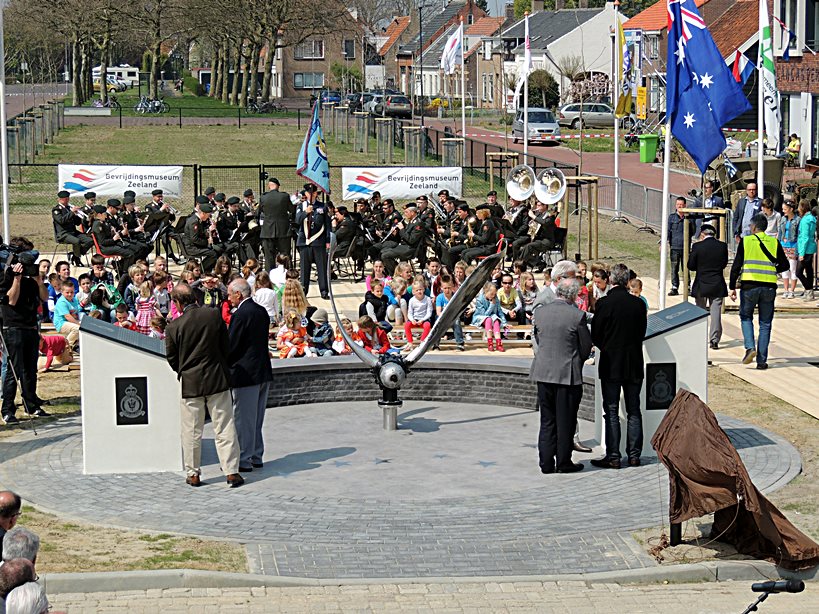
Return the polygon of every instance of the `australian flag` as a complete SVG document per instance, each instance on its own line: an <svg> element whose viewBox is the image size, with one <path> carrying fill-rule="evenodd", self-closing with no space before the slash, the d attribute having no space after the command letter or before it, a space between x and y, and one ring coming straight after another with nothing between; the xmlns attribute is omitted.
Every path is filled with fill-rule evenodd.
<svg viewBox="0 0 819 614"><path fill-rule="evenodd" d="M311 122L299 153L296 170L297 174L316 186L326 194L330 194L330 179L329 164L327 156L326 146L319 118L319 101L317 100L314 104Z"/></svg>
<svg viewBox="0 0 819 614"><path fill-rule="evenodd" d="M693 0L668 0L669 21L668 26L667 83L667 116L670 120L672 133L692 157L703 174L712 160L720 155L727 145L721 127L751 108L739 84L724 61Z"/></svg>

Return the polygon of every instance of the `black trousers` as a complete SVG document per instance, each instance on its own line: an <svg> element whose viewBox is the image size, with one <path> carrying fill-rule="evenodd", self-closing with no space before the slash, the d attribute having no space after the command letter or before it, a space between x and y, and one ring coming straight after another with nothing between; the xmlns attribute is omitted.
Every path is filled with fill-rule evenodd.
<svg viewBox="0 0 819 614"><path fill-rule="evenodd" d="M15 401L17 386L16 375L20 383L22 398L29 412L33 412L39 408L39 400L36 393L37 379L37 363L39 352L39 334L36 329L4 328L3 334L8 352L8 365L2 387L3 394L2 409L2 416L12 416L16 414Z"/></svg>
<svg viewBox="0 0 819 614"><path fill-rule="evenodd" d="M532 241L523 247L520 256L524 260L529 264L533 266L537 264L537 260L540 255L553 247L554 242L550 240L539 240L537 241Z"/></svg>
<svg viewBox="0 0 819 614"><path fill-rule="evenodd" d="M799 259L797 267L797 277L802 284L805 291L809 291L813 289L814 285L814 277L813 264L814 258L813 253Z"/></svg>
<svg viewBox="0 0 819 614"><path fill-rule="evenodd" d="M212 271L220 254L214 248L202 248L190 246L186 246L186 251L189 256L199 259L201 264L201 269L203 273L208 273Z"/></svg>
<svg viewBox="0 0 819 614"><path fill-rule="evenodd" d="M539 461L541 469L551 471L571 466L575 431L577 422L577 415L582 396L582 385L566 385L538 382L538 401L540 413L540 426L538 446L539 452Z"/></svg>
<svg viewBox="0 0 819 614"><path fill-rule="evenodd" d="M410 260L414 255L416 251L416 248L409 245L401 244L394 247L389 247L381 251L381 259L388 274L392 276L398 263L398 261Z"/></svg>
<svg viewBox="0 0 819 614"><path fill-rule="evenodd" d="M306 296L309 289L310 277L313 263L315 263L317 272L319 289L321 294L324 295L328 293L327 264L327 252L325 243L319 245L297 246L300 258L300 281Z"/></svg>
<svg viewBox="0 0 819 614"><path fill-rule="evenodd" d="M620 395L622 389L627 415L627 432L626 451L629 459L639 459L642 451L643 435L640 405L640 394L643 382L623 382L600 379L605 423L606 449L606 459L620 459L621 430L619 417Z"/></svg>
<svg viewBox="0 0 819 614"><path fill-rule="evenodd" d="M72 248L73 255L78 258L86 253L86 252L94 246L93 238L91 236L84 234L78 234L74 235L68 234L64 234L57 239L59 243L70 244Z"/></svg>
<svg viewBox="0 0 819 614"><path fill-rule="evenodd" d="M513 259L519 259L521 252L527 244L531 241L529 235L524 235L520 237L515 237L511 242L511 247L512 255Z"/></svg>
<svg viewBox="0 0 819 614"><path fill-rule="evenodd" d="M492 246L480 246L469 248L463 252L461 257L466 263L470 264L480 256L487 256L492 254L496 249L494 245Z"/></svg>
<svg viewBox="0 0 819 614"><path fill-rule="evenodd" d="M291 239L289 236L281 237L265 238L261 239L261 246L264 254L265 268L269 270L276 266L276 258L278 254L284 254L290 256L291 248Z"/></svg>

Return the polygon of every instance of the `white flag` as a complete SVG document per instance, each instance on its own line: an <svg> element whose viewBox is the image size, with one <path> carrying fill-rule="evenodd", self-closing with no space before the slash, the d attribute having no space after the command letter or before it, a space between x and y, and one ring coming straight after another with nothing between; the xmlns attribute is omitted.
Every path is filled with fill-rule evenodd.
<svg viewBox="0 0 819 614"><path fill-rule="evenodd" d="M515 92L515 100L517 100L519 96L525 81L529 74L533 73L534 67L531 54L531 49L529 31L528 13L525 18L525 41L524 64L517 80Z"/></svg>
<svg viewBox="0 0 819 614"><path fill-rule="evenodd" d="M453 74L458 66L463 65L463 24L461 23L456 31L448 38L441 57L441 67L445 74Z"/></svg>
<svg viewBox="0 0 819 614"><path fill-rule="evenodd" d="M766 138L766 148L772 150L778 154L780 150L781 117L779 92L776 85L776 81L773 52L773 45L767 4L766 0L760 0L761 19L764 26L759 54L759 72L763 89L764 111L764 123Z"/></svg>

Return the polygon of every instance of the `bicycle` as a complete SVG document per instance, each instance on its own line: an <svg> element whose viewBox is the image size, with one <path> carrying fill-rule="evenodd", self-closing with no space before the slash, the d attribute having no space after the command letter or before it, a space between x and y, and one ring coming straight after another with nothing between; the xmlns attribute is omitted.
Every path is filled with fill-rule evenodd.
<svg viewBox="0 0 819 614"><path fill-rule="evenodd" d="M162 98L152 99L143 95L138 102L134 105L133 110L135 113L140 114L150 113L155 114L167 113L170 109L169 105Z"/></svg>
<svg viewBox="0 0 819 614"><path fill-rule="evenodd" d="M93 106L97 108L106 108L119 109L121 106L117 99L113 94L109 94L107 101L103 103L98 99L94 99Z"/></svg>

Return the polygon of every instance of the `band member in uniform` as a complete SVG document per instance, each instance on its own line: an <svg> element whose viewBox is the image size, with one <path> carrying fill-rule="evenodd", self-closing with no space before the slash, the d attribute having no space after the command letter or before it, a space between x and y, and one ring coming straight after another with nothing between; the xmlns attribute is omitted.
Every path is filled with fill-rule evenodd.
<svg viewBox="0 0 819 614"><path fill-rule="evenodd" d="M360 268L362 272L361 276L363 279L363 274L365 263L364 239L359 227L346 207L342 205L336 209L333 221L333 227L336 238L338 244L336 254L341 257L346 256L350 248L351 244L355 243L351 255L356 264L356 269Z"/></svg>
<svg viewBox="0 0 819 614"><path fill-rule="evenodd" d="M238 255L241 262L243 263L249 258L254 256L248 254L248 250L249 246L241 240L242 228L245 218L245 214L240 208L240 202L239 198L234 196L227 199L225 211L220 213L215 221L219 240L219 243L236 243L238 246ZM247 232L245 224L244 232Z"/></svg>
<svg viewBox="0 0 819 614"><path fill-rule="evenodd" d="M80 209L69 204L70 193L64 190L57 193L58 204L52 210L52 219L57 242L72 245L72 263L76 266L83 265L80 259L93 245L93 238L77 230L77 226L84 222L91 223L88 219L83 219L82 215L77 213Z"/></svg>
<svg viewBox="0 0 819 614"><path fill-rule="evenodd" d="M258 203L255 200L254 191L249 188L244 190L242 199L239 207L243 210L246 215L255 215L257 212Z"/></svg>
<svg viewBox="0 0 819 614"><path fill-rule="evenodd" d="M85 203L82 208L83 213L87 215L89 220L93 219L93 208L96 203L96 199L97 197L95 192L86 192L84 195ZM90 229L90 222L83 224L83 228L84 232L88 232Z"/></svg>
<svg viewBox="0 0 819 614"><path fill-rule="evenodd" d="M128 231L128 236L133 240L145 243L146 239L144 228L144 219L146 216L139 213L135 207L135 198L131 196L125 196L122 201L123 209L120 214L120 218L123 225Z"/></svg>
<svg viewBox="0 0 819 614"><path fill-rule="evenodd" d="M467 243L469 227L470 209L466 203L462 203L455 208L456 216L448 229L449 239L447 242L448 249L443 252L442 257L442 263L451 270L453 265L462 257L463 252L470 248Z"/></svg>
<svg viewBox="0 0 819 614"><path fill-rule="evenodd" d="M528 209L523 202L510 198L509 200L510 206L500 222L500 226L511 247L511 251L513 260L517 259L523 246L530 242Z"/></svg>
<svg viewBox="0 0 819 614"><path fill-rule="evenodd" d="M170 206L163 201L164 192L160 188L152 191L152 201L146 205L145 210L148 214L145 223L145 231L151 236L158 232L157 243L155 247L157 256L160 252L160 244L165 249L167 257L172 260L177 264L181 264L182 260L174 254L170 236L173 231L173 224L176 219L174 212Z"/></svg>
<svg viewBox="0 0 819 614"><path fill-rule="evenodd" d="M399 260L407 260L415 256L418 251L420 244L426 240L426 232L423 224L418 218L418 211L416 206L409 204L404 211L405 222L399 222L396 226L400 243L382 249L380 257L384 264L387 274L392 276Z"/></svg>
<svg viewBox="0 0 819 614"><path fill-rule="evenodd" d="M214 202L216 194L216 189L211 186L206 188L204 194L207 198L209 203L213 206L215 212L215 202Z"/></svg>
<svg viewBox="0 0 819 614"><path fill-rule="evenodd" d="M380 221L382 218L382 210L383 206L382 204L381 195L379 191L374 191L371 195L370 201L369 203L372 214Z"/></svg>
<svg viewBox="0 0 819 614"><path fill-rule="evenodd" d="M439 201L439 204L443 207L444 203L450 198L449 191L445 189L443 189L438 192L437 196Z"/></svg>
<svg viewBox="0 0 819 614"><path fill-rule="evenodd" d="M151 246L132 238L124 219L121 214L121 209L122 205L120 199L110 199L107 201L106 212L108 217L107 221L113 232L119 236L123 246L127 248L135 255L136 259L145 259L151 250Z"/></svg>
<svg viewBox="0 0 819 614"><path fill-rule="evenodd" d="M486 205L488 205L490 209L491 213L495 218L499 219L503 218L505 212L503 206L497 202L497 192L494 190L488 192Z"/></svg>
<svg viewBox="0 0 819 614"><path fill-rule="evenodd" d="M130 266L134 264L137 258L135 251L129 246L124 245L118 232L114 231L110 224L106 207L102 205L94 205L94 220L91 229L91 231L100 247L100 251L105 255L117 255L121 257L119 264L122 270L127 270Z"/></svg>
<svg viewBox="0 0 819 614"><path fill-rule="evenodd" d="M321 202L316 202L317 188L311 184L305 184L305 191L308 195L308 201L303 210L296 211L296 220L298 234L296 244L300 258L300 281L306 297L308 293L312 263L316 265L320 294L323 299L329 299L327 272L327 252L330 246L330 219L327 212L327 206Z"/></svg>
<svg viewBox="0 0 819 614"><path fill-rule="evenodd" d="M524 260L532 267L537 265L540 254L550 249L554 246L556 224L555 223L555 212L550 212L547 205L538 201L535 206L535 209L528 214L530 234L534 232L533 238L531 242L524 246L521 252L521 258Z"/></svg>
<svg viewBox="0 0 819 614"><path fill-rule="evenodd" d="M434 237L437 232L436 214L433 208L429 207L428 198L426 195L422 195L416 198L416 205L418 214L417 217L423 224L428 237Z"/></svg>
<svg viewBox="0 0 819 614"><path fill-rule="evenodd" d="M182 240L189 255L199 258L202 264L202 271L207 272L212 271L218 257L222 252L215 247L221 243L215 226L212 222L211 217L214 210L213 206L205 196L200 196L196 198L199 210L187 218Z"/></svg>
<svg viewBox="0 0 819 614"><path fill-rule="evenodd" d="M375 240L369 250L370 259L374 260L379 259L381 251L398 245L398 225L404 218L395 210L395 206L392 199L385 199L382 204L382 212L383 220L375 227Z"/></svg>
<svg viewBox="0 0 819 614"><path fill-rule="evenodd" d="M469 248L463 252L462 257L467 263L471 263L479 256L488 256L495 252L499 231L491 215L491 208L487 205L481 205L476 208L476 216L478 220L477 228L467 231L467 238L471 244Z"/></svg>
<svg viewBox="0 0 819 614"><path fill-rule="evenodd" d="M271 269L275 264L277 254L285 254L289 256L291 251L291 227L293 223L295 214L295 207L288 194L279 191L280 182L275 178L270 178L268 182L268 191L261 197L259 205L261 228L261 247L264 252L265 264L267 269Z"/></svg>

